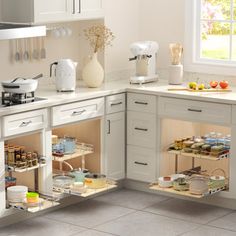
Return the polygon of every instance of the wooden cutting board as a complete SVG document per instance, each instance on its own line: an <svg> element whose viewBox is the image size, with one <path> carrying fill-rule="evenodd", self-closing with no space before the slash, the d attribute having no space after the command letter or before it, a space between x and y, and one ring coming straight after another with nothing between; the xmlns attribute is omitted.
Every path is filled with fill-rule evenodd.
<svg viewBox="0 0 236 236"><path fill-rule="evenodd" d="M212 89L195 90L187 88L169 88L168 91L181 91L196 92L224 92L222 93L227 92L232 92L232 90L230 89L216 89L210 88Z"/></svg>

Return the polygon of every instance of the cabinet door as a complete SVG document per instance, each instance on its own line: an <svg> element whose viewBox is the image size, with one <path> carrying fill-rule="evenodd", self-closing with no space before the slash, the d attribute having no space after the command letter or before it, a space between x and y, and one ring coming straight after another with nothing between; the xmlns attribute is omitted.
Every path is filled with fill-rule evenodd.
<svg viewBox="0 0 236 236"><path fill-rule="evenodd" d="M105 147L106 155L106 170L107 176L113 179L123 179L125 176L125 113L123 112L107 115L106 122L106 128L107 126L105 142L106 142L106 149Z"/></svg>
<svg viewBox="0 0 236 236"><path fill-rule="evenodd" d="M73 8L72 6L74 17L80 19L87 19L100 18L104 17L103 7L102 2L102 0L72 0Z"/></svg>
<svg viewBox="0 0 236 236"><path fill-rule="evenodd" d="M65 21L70 19L73 12L72 11L72 0L49 0L51 1L45 0L35 0L34 3L34 20L36 23L41 22L46 22L61 21Z"/></svg>

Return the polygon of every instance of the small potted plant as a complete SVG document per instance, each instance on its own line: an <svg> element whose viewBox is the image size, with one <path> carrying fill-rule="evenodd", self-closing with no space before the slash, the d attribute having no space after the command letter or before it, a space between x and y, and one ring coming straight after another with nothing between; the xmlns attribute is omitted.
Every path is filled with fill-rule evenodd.
<svg viewBox="0 0 236 236"><path fill-rule="evenodd" d="M111 30L106 27L105 25L99 24L90 27L84 30L84 34L89 43L92 48L93 52L93 54L89 61L84 68L82 74L83 80L84 80L88 87L97 88L95 87L100 87L103 82L104 78L104 70L101 65L98 61L97 57L97 53L104 50L106 46L110 46L113 44L111 44L115 37Z"/></svg>

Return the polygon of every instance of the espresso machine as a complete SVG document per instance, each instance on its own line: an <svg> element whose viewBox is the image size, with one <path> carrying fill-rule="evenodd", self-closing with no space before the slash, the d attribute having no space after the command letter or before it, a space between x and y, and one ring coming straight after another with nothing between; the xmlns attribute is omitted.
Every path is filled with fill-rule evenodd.
<svg viewBox="0 0 236 236"><path fill-rule="evenodd" d="M131 61L136 61L136 71L135 75L130 78L130 83L133 84L141 84L146 83L153 82L158 80L157 68L156 67L157 59L157 55L159 48L159 46L157 42L151 41L141 41L139 42L135 42L131 44L130 49L134 57L129 59Z"/></svg>

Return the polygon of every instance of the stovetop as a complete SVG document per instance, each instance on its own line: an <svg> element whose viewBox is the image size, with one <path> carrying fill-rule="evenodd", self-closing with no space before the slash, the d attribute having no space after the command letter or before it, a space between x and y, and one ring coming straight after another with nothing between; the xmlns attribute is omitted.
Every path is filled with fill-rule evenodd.
<svg viewBox="0 0 236 236"><path fill-rule="evenodd" d="M48 100L45 98L35 97L35 96L34 92L32 92L21 94L16 93L2 92L2 99L1 97L2 102L1 107L7 107L17 105L22 105L28 103L34 103L39 101Z"/></svg>

